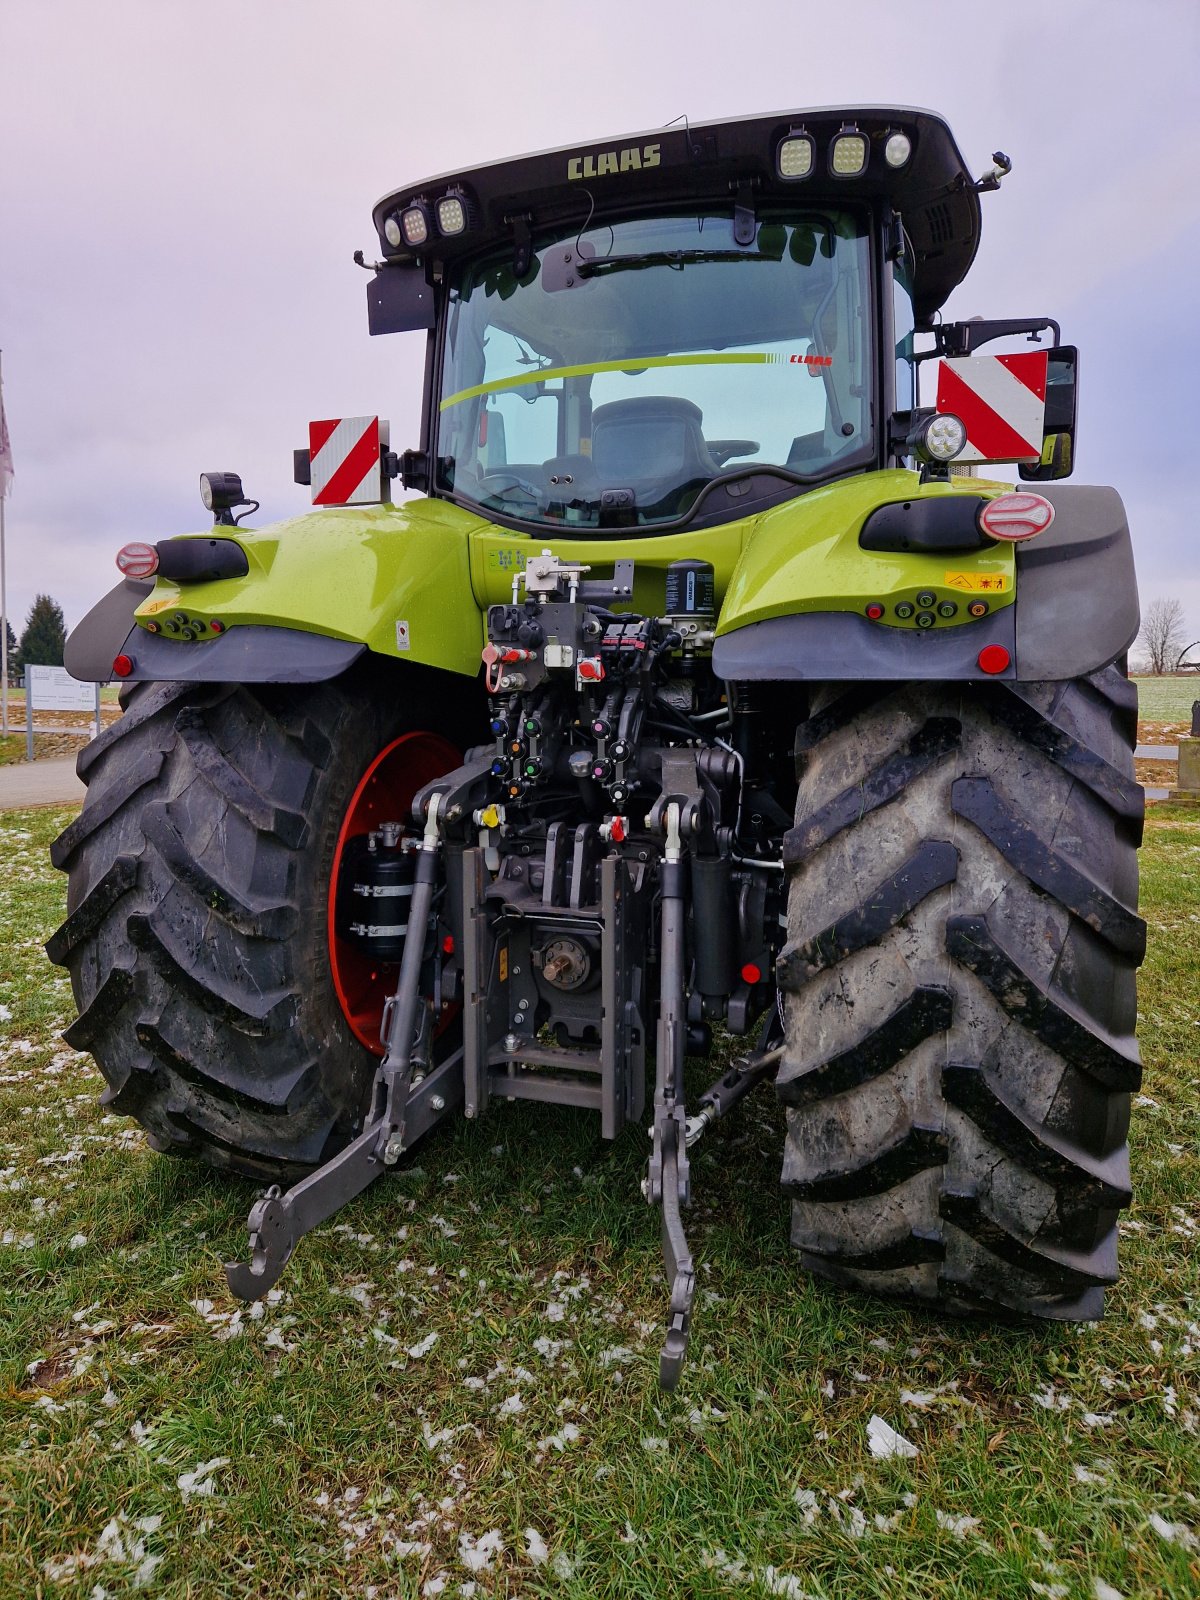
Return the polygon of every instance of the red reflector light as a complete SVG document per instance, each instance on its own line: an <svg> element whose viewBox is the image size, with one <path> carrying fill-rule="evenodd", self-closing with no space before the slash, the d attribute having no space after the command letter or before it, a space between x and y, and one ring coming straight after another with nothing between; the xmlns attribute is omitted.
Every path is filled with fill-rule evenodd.
<svg viewBox="0 0 1200 1600"><path fill-rule="evenodd" d="M128 678L132 672L135 664L134 659L123 653L115 657L112 664L112 673L119 678Z"/></svg>
<svg viewBox="0 0 1200 1600"><path fill-rule="evenodd" d="M746 963L741 970L741 978L747 983L753 985L759 983L762 978L762 973L760 967L754 963Z"/></svg>
<svg viewBox="0 0 1200 1600"><path fill-rule="evenodd" d="M444 954L450 956L454 954L455 948L455 942L453 934L448 934L443 938L441 947Z"/></svg>
<svg viewBox="0 0 1200 1600"><path fill-rule="evenodd" d="M116 564L123 575L129 578L142 579L152 576L157 570L159 565L159 555L156 546L142 542L135 542L124 545L117 553Z"/></svg>
<svg viewBox="0 0 1200 1600"><path fill-rule="evenodd" d="M979 527L990 537L997 540L1020 541L1031 538L1047 529L1054 519L1054 509L1050 502L1042 496L1031 492L1020 491L999 496L982 507L978 515Z"/></svg>
<svg viewBox="0 0 1200 1600"><path fill-rule="evenodd" d="M990 675L995 675L1003 672L1009 667L1011 659L1010 654L1005 647L997 644L992 644L983 648L978 657L978 665L981 671Z"/></svg>

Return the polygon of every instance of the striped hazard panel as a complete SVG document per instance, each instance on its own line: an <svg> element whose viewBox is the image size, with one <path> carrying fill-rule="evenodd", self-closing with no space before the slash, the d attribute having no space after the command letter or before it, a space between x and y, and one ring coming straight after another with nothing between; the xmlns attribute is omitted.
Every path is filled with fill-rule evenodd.
<svg viewBox="0 0 1200 1600"><path fill-rule="evenodd" d="M309 443L311 496L314 504L327 506L379 503L383 497L380 457L381 445L387 444L387 425L376 416L334 419L309 422Z"/></svg>
<svg viewBox="0 0 1200 1600"><path fill-rule="evenodd" d="M1039 460L1042 448L1047 377L1047 350L1019 354L942 359L939 363L936 408L939 413L954 413L965 423L968 443L954 463Z"/></svg>

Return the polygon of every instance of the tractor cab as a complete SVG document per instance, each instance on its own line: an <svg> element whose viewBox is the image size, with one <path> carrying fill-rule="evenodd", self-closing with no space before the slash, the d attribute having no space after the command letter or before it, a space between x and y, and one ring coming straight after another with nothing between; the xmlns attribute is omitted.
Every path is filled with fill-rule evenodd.
<svg viewBox="0 0 1200 1600"><path fill-rule="evenodd" d="M374 210L383 250L368 297L372 333L423 326L429 333L425 437L405 459L405 481L517 529L586 534L609 529L669 531L731 521L848 474L924 458L937 470L967 447L966 431L942 424L926 451L929 417L917 417L917 328L933 332L932 317L971 263L979 237L979 190L997 186L1007 160L975 182L943 121L925 111L865 109L803 113L670 129L609 148L565 149L445 176L391 193ZM973 345L997 334L1053 326L1029 323L975 326ZM956 330L937 330L929 355L957 348Z"/></svg>

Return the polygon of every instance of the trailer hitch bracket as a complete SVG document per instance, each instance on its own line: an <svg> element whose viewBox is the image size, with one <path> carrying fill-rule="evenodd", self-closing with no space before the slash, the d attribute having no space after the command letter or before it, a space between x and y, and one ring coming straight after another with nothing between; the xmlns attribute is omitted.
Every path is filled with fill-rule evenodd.
<svg viewBox="0 0 1200 1600"><path fill-rule="evenodd" d="M430 795L420 844L408 926L418 936L406 938L397 987L386 1014L386 1049L374 1080L370 1112L361 1133L329 1161L287 1191L273 1185L252 1208L248 1220L250 1261L227 1263L224 1272L231 1291L241 1300L259 1300L277 1282L301 1238L326 1220L394 1164L409 1145L461 1103L463 1091L462 1050L457 1051L417 1083L413 1083L414 1053L424 939L419 935L430 919L436 881L442 794Z"/></svg>

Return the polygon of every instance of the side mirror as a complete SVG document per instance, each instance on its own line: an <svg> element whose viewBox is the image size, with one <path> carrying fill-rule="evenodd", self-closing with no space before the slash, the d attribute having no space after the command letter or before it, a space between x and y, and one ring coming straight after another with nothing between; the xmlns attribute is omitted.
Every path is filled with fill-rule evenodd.
<svg viewBox="0 0 1200 1600"><path fill-rule="evenodd" d="M1018 469L1020 477L1025 481L1046 482L1068 477L1073 470L1074 440L1076 417L1078 352L1076 347L1062 346L1048 351L1047 384L1043 442L1040 460L1036 463L1021 463Z"/></svg>

